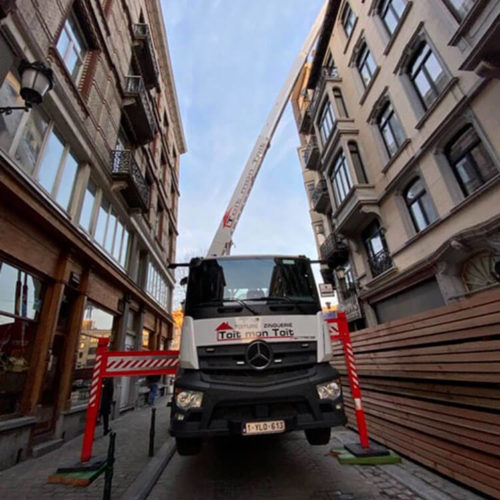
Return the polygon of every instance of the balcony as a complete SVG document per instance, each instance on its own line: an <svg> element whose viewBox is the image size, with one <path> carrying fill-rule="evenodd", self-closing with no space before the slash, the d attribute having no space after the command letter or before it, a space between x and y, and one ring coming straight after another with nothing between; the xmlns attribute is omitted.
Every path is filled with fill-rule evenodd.
<svg viewBox="0 0 500 500"><path fill-rule="evenodd" d="M334 268L339 266L345 264L348 258L348 248L344 243L340 242L338 238L334 233L330 233L330 235L326 238L324 242L320 247L320 251L321 259L329 262L328 263L329 267Z"/></svg>
<svg viewBox="0 0 500 500"><path fill-rule="evenodd" d="M139 209L143 212L147 212L149 208L149 204L150 188L145 178L135 160L132 151L126 150L117 150L112 152L112 157L111 174L116 187L122 190L122 194L131 209Z"/></svg>
<svg viewBox="0 0 500 500"><path fill-rule="evenodd" d="M369 261L370 268L372 272L373 277L375 277L387 270L393 267L392 259L389 253L385 250L381 250L381 251L374 255L369 257L368 261Z"/></svg>
<svg viewBox="0 0 500 500"><path fill-rule="evenodd" d="M460 24L458 29L450 41L450 45L457 46L461 41L467 48L463 53L464 59L459 69L464 70L473 71L480 76L488 78L500 78L500 57L498 47L498 42L500 35L500 3L496 2L476 1L459 21Z"/></svg>
<svg viewBox="0 0 500 500"><path fill-rule="evenodd" d="M311 196L311 201L314 211L319 213L326 214L329 210L331 208L329 196L326 181L323 179L316 184Z"/></svg>
<svg viewBox="0 0 500 500"><path fill-rule="evenodd" d="M310 104L307 100L304 105L304 109L303 111L302 118L299 124L299 133L302 134L311 134L313 129L312 124L313 126L312 118L310 112Z"/></svg>
<svg viewBox="0 0 500 500"><path fill-rule="evenodd" d="M303 154L304 164L305 168L311 170L316 171L320 170L321 165L319 159L319 150L316 138L315 136L312 136L306 147Z"/></svg>
<svg viewBox="0 0 500 500"><path fill-rule="evenodd" d="M150 32L149 25L145 23L138 23L133 25L133 34L134 40L133 49L136 57L141 67L142 73L146 87L158 86L158 77L159 73L151 36Z"/></svg>
<svg viewBox="0 0 500 500"><path fill-rule="evenodd" d="M152 141L156 132L156 126L152 109L142 76L126 76L125 89L124 111L128 119L129 126L135 136L137 145L143 145Z"/></svg>
<svg viewBox="0 0 500 500"><path fill-rule="evenodd" d="M333 214L333 218L336 224L337 231L343 234L356 234L359 230L360 225L366 220L367 214L375 214L380 216L380 211L378 205L378 200L373 185L365 184L367 185L355 185Z"/></svg>

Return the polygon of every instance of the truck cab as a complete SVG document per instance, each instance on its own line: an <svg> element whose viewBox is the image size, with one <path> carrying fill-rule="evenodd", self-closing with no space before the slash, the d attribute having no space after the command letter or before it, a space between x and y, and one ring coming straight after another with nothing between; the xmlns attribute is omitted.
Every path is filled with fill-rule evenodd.
<svg viewBox="0 0 500 500"><path fill-rule="evenodd" d="M247 436L303 430L310 444L326 444L329 440L331 427L345 424L341 387L337 370L331 366L331 342L322 314L310 261L305 256L233 256L198 258L190 261L180 352L180 365L174 387L170 432L176 439L178 452L182 455L197 454L204 439L219 436Z"/></svg>

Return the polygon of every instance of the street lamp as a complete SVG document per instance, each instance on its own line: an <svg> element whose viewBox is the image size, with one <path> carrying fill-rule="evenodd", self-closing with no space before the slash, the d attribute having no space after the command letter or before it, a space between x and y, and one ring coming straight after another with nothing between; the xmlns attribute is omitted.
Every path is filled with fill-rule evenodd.
<svg viewBox="0 0 500 500"><path fill-rule="evenodd" d="M53 86L53 71L42 62L38 61L30 63L23 59L19 66L19 70L21 77L21 87L20 94L25 102L25 106L0 107L0 114L11 114L13 110L20 110L29 111L33 104L40 104L44 96Z"/></svg>

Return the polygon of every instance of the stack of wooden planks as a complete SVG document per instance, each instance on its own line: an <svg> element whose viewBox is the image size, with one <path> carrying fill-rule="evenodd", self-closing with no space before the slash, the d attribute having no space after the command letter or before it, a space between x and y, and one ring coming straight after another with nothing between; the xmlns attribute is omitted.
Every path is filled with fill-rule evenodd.
<svg viewBox="0 0 500 500"><path fill-rule="evenodd" d="M360 376L363 401L370 437L407 456L449 477L495 498L500 498L500 288L495 288L452 304L409 317L351 333L357 368ZM333 364L340 369L343 378L345 403L350 425L355 426L354 409L347 378L342 346L335 341Z"/></svg>

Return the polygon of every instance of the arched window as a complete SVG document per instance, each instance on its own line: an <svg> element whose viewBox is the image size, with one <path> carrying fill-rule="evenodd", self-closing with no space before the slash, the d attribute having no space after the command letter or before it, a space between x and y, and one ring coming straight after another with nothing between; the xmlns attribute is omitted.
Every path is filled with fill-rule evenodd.
<svg viewBox="0 0 500 500"><path fill-rule="evenodd" d="M427 42L422 42L411 59L407 69L408 74L414 88L425 110L429 109L431 105L439 96L447 83L448 77L442 65Z"/></svg>
<svg viewBox="0 0 500 500"><path fill-rule="evenodd" d="M485 148L474 128L469 124L458 133L447 145L445 149L445 154L465 197L469 195L499 172Z"/></svg>
<svg viewBox="0 0 500 500"><path fill-rule="evenodd" d="M404 192L404 198L412 219L415 228L418 233L435 220L434 211L429 197L426 191L423 183L421 179L418 177L407 186Z"/></svg>
<svg viewBox="0 0 500 500"><path fill-rule="evenodd" d="M368 184L368 179L366 173L356 141L348 141L348 147L354 169L355 170L358 183L363 184Z"/></svg>
<svg viewBox="0 0 500 500"><path fill-rule="evenodd" d="M393 264L389 253L384 234L384 233L377 219L372 222L362 231L362 238L367 254L370 268L374 277L391 268Z"/></svg>

